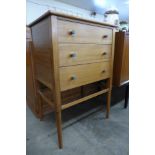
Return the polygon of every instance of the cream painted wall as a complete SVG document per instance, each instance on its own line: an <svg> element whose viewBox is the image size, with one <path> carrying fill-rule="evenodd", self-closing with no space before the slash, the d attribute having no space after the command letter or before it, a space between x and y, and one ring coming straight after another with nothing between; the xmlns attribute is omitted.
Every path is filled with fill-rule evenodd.
<svg viewBox="0 0 155 155"><path fill-rule="evenodd" d="M26 20L26 24L28 24L30 23L41 15L48 10L56 11L57 12L61 12L72 15L81 17L82 18L93 19L99 21L104 21L104 16L99 14L96 15L96 17L92 17L90 14L92 13L90 11L78 8L79 7L74 7L74 6L63 3L53 0L27 0L26 3L27 6L26 11L27 11L26 14L27 15Z"/></svg>

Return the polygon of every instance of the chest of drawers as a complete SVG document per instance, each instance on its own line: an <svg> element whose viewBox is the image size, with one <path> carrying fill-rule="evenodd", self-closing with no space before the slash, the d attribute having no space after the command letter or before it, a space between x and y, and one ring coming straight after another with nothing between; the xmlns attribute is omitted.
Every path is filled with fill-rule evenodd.
<svg viewBox="0 0 155 155"><path fill-rule="evenodd" d="M33 44L33 55L35 70L35 78L37 85L37 93L39 97L38 101L41 109L43 101L47 102L54 110L56 115L56 119L58 138L59 147L62 148L62 139L61 116L61 111L65 109L102 94L106 92L107 98L106 115L107 119L109 116L112 81L113 60L114 52L115 26L94 21L86 20L61 14L57 14L49 11L28 26L32 27L31 28ZM93 83L97 83L101 87L96 89L94 93L92 93L94 91L86 91L91 93L86 93L82 95L80 94L87 86L95 84ZM67 95L64 103L62 102L64 93L68 94ZM99 84L105 81L104 88ZM70 103L66 102L66 98L71 99ZM42 112L39 113L42 115ZM71 92L75 92L74 94Z"/></svg>

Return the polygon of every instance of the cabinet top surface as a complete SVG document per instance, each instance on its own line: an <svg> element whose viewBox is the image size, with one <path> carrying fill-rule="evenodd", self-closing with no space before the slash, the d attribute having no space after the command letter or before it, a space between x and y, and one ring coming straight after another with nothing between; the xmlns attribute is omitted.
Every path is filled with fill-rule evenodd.
<svg viewBox="0 0 155 155"><path fill-rule="evenodd" d="M116 27L118 26L107 23L93 20L89 19L86 19L74 16L61 13L59 13L53 12L49 10L50 11L48 11L39 17L28 25L30 27L36 24L45 18L51 15L59 16L60 17L64 17L77 20L82 21L84 21L97 24L108 26L112 27Z"/></svg>

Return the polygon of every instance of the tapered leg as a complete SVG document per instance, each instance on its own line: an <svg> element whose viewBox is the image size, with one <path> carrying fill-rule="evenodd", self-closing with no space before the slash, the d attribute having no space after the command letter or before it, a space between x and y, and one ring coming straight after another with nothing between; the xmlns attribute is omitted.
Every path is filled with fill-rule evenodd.
<svg viewBox="0 0 155 155"><path fill-rule="evenodd" d="M62 136L62 132L61 119L61 111L57 112L58 111L55 112L56 118L56 122L57 130L58 140L58 144L60 149L63 148Z"/></svg>
<svg viewBox="0 0 155 155"><path fill-rule="evenodd" d="M124 108L127 108L129 99L129 85L126 86L125 97L125 101Z"/></svg>
<svg viewBox="0 0 155 155"><path fill-rule="evenodd" d="M106 95L106 118L109 118L110 107L111 103L111 91L109 91Z"/></svg>
<svg viewBox="0 0 155 155"><path fill-rule="evenodd" d="M109 90L106 94L106 118L109 118L110 107L111 103L111 98L112 84L112 78L110 78L107 80L106 87L110 89Z"/></svg>

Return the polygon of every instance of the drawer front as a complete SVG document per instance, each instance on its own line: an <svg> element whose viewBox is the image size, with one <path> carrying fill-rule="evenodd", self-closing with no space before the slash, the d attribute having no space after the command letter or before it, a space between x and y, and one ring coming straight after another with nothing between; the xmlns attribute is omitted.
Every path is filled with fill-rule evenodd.
<svg viewBox="0 0 155 155"><path fill-rule="evenodd" d="M87 44L59 44L59 56L60 66L65 66L81 64L103 61L103 60L108 59L111 57L111 45Z"/></svg>
<svg viewBox="0 0 155 155"><path fill-rule="evenodd" d="M88 84L89 83L90 83L104 79L110 77L110 72L111 74L110 67L111 69L109 61L105 62L103 62L88 64L73 66L65 67L61 67L60 70L60 85L61 91L62 91L73 88Z"/></svg>
<svg viewBox="0 0 155 155"><path fill-rule="evenodd" d="M89 25L78 23L66 21L60 20L58 20L58 38L59 42L66 43L99 43L104 44L102 43L111 44L112 42L112 29L108 28L100 27Z"/></svg>

